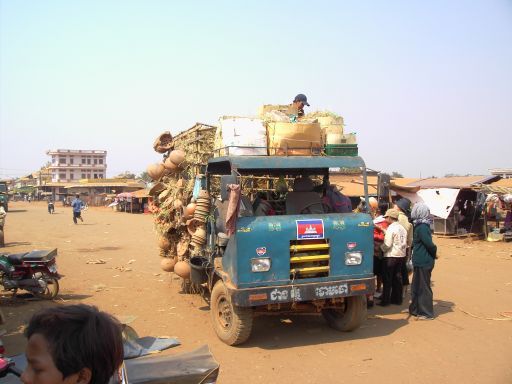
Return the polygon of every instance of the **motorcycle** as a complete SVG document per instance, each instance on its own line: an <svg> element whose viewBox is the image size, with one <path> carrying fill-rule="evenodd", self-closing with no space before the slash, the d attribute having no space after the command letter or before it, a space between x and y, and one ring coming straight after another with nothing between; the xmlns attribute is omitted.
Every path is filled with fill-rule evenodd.
<svg viewBox="0 0 512 384"><path fill-rule="evenodd" d="M61 277L58 272L56 263L57 249L51 250L41 250L16 254L0 254L0 283L5 290L12 291L16 294L18 289L22 289L28 291L38 298L50 300L55 298L59 291L59 283L58 281Z"/></svg>

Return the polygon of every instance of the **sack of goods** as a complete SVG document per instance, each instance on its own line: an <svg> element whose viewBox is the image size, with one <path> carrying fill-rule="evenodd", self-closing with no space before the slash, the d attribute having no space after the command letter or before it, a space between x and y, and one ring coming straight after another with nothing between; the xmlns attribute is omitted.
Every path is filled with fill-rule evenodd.
<svg viewBox="0 0 512 384"><path fill-rule="evenodd" d="M214 148L214 156L239 155L254 156L267 155L267 142L266 129L263 120L256 118L244 117L224 116L219 119L219 125L216 132Z"/></svg>

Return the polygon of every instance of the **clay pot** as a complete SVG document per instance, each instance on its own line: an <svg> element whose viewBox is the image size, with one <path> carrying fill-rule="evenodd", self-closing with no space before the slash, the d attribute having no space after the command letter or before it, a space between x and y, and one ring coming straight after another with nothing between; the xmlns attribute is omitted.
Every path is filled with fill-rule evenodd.
<svg viewBox="0 0 512 384"><path fill-rule="evenodd" d="M174 266L174 273L184 279L188 279L190 277L190 273L191 269L189 263L186 261L178 261Z"/></svg>
<svg viewBox="0 0 512 384"><path fill-rule="evenodd" d="M201 245L205 244L206 240L206 230L202 227L198 227L192 236L191 242L195 245Z"/></svg>
<svg viewBox="0 0 512 384"><path fill-rule="evenodd" d="M173 205L174 209L178 210L182 208L183 204L183 202L181 200L177 199L173 201Z"/></svg>
<svg viewBox="0 0 512 384"><path fill-rule="evenodd" d="M210 196L207 190L200 190L198 195L198 199L209 199Z"/></svg>
<svg viewBox="0 0 512 384"><path fill-rule="evenodd" d="M166 251L170 249L171 247L171 242L165 237L160 237L158 243L158 244L161 249Z"/></svg>
<svg viewBox="0 0 512 384"><path fill-rule="evenodd" d="M163 164L166 169L171 173L177 172L179 170L179 166L174 163L171 160L169 156L164 162Z"/></svg>
<svg viewBox="0 0 512 384"><path fill-rule="evenodd" d="M161 163L156 163L154 164L150 164L147 168L147 172L150 177L155 181L160 179L163 175L165 171L165 166Z"/></svg>
<svg viewBox="0 0 512 384"><path fill-rule="evenodd" d="M158 182L160 183L157 183L150 189L149 194L152 196L157 195L164 190L166 189L165 184Z"/></svg>
<svg viewBox="0 0 512 384"><path fill-rule="evenodd" d="M173 148L173 145L172 136L169 131L165 131L157 137L158 138L154 141L153 146L154 150L159 153L164 153Z"/></svg>
<svg viewBox="0 0 512 384"><path fill-rule="evenodd" d="M176 150L171 151L168 158L169 158L172 163L179 167L184 162L185 158L185 153L184 151L179 149L174 149Z"/></svg>
<svg viewBox="0 0 512 384"><path fill-rule="evenodd" d="M191 203L188 204L185 209L185 216L189 217L193 216L196 208L196 204L191 202Z"/></svg>
<svg viewBox="0 0 512 384"><path fill-rule="evenodd" d="M168 257L163 257L160 263L161 268L166 272L173 272L174 270L175 265L177 262L177 258L175 257L170 258Z"/></svg>
<svg viewBox="0 0 512 384"><path fill-rule="evenodd" d="M194 235L199 227L203 227L205 222L196 218L194 218L192 219L187 221L187 224L186 222L188 232L191 236Z"/></svg>

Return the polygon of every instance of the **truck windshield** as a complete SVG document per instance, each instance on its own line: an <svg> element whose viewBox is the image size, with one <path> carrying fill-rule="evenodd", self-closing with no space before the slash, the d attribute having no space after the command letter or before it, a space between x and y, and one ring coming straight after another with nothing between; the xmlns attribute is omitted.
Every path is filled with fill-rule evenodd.
<svg viewBox="0 0 512 384"><path fill-rule="evenodd" d="M0 192L6 193L7 191L7 185L5 184L0 183Z"/></svg>

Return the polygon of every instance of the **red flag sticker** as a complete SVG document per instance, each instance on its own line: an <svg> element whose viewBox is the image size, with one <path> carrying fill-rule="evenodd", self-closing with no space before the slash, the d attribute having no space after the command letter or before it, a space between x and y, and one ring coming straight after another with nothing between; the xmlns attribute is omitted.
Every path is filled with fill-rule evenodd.
<svg viewBox="0 0 512 384"><path fill-rule="evenodd" d="M355 242L349 242L347 243L347 247L350 251L351 250L357 247L357 243Z"/></svg>
<svg viewBox="0 0 512 384"><path fill-rule="evenodd" d="M266 254L267 250L266 247L258 247L256 250L256 252L258 256L262 256Z"/></svg>
<svg viewBox="0 0 512 384"><path fill-rule="evenodd" d="M311 219L309 220L296 220L297 232L297 240L306 239L324 239L324 224L322 219Z"/></svg>

